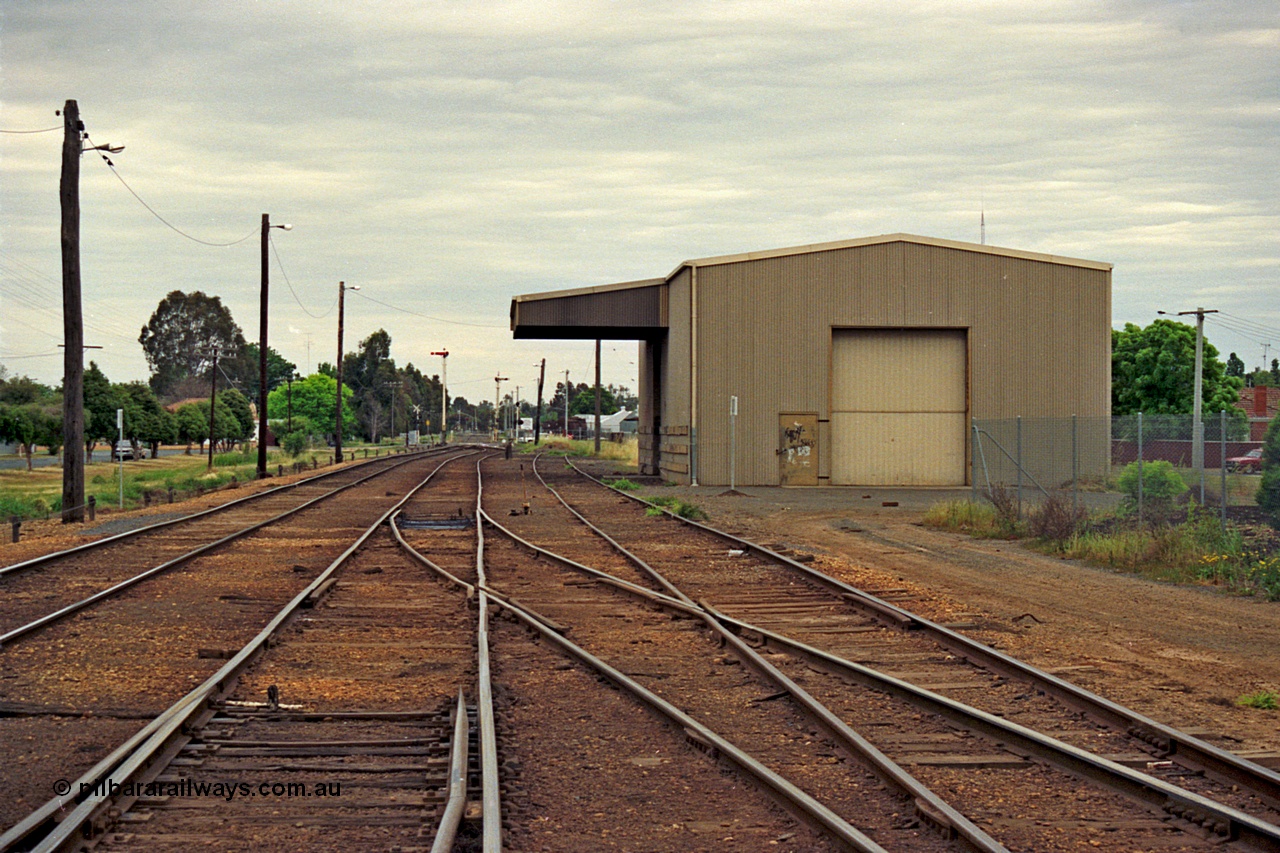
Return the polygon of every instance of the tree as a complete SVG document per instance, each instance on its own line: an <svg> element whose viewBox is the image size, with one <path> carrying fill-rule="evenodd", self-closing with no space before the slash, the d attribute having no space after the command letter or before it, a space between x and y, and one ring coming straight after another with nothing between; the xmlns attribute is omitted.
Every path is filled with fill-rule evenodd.
<svg viewBox="0 0 1280 853"><path fill-rule="evenodd" d="M236 357L226 362L226 374L232 386L238 389L248 397L256 400L260 386L259 373L260 361L258 344L254 343L246 343ZM268 346L267 355L267 383L269 392L283 384L296 373L296 365L283 357L272 347ZM224 363L220 359L220 366Z"/></svg>
<svg viewBox="0 0 1280 853"><path fill-rule="evenodd" d="M570 404L570 415L594 415L595 409L595 390L593 386L580 391ZM610 388L601 388L601 416L615 413L619 410Z"/></svg>
<svg viewBox="0 0 1280 853"><path fill-rule="evenodd" d="M118 433L116 414L117 409L123 408L122 401L108 379L92 360L83 377L84 436L87 459L91 454L97 442L101 440L110 443L116 440Z"/></svg>
<svg viewBox="0 0 1280 853"><path fill-rule="evenodd" d="M1264 438L1263 449L1261 458L1262 478L1256 497L1257 505L1280 520L1280 414L1270 422Z"/></svg>
<svg viewBox="0 0 1280 853"><path fill-rule="evenodd" d="M188 443L187 452L189 455L192 442L203 442L209 438L209 401L203 400L181 406L175 414L178 422L180 439ZM224 439L238 436L241 428L239 422L232 411L223 401L223 395L219 394L214 415L214 433L213 440L215 444Z"/></svg>
<svg viewBox="0 0 1280 853"><path fill-rule="evenodd" d="M1245 375L1245 365L1242 359L1239 358L1235 352L1231 352L1226 363L1226 376L1239 377L1243 378Z"/></svg>
<svg viewBox="0 0 1280 853"><path fill-rule="evenodd" d="M210 297L199 291L188 294L175 290L165 297L142 330L139 339L152 372L150 386L160 396L166 396L184 379L207 379L212 366L214 349L218 351L220 358L234 361L240 354L245 345L243 333L217 295Z"/></svg>
<svg viewBox="0 0 1280 853"><path fill-rule="evenodd" d="M233 432L228 432L220 437L235 440L242 440L253 436L256 425L252 408L246 396L236 389L232 388L218 394L218 400L220 404L225 404L232 413L236 421L236 427Z"/></svg>
<svg viewBox="0 0 1280 853"><path fill-rule="evenodd" d="M318 373L292 383L292 412L296 427L300 417L313 428L321 430L321 434L330 436L335 427L336 381L333 377ZM268 415L270 419L281 421L286 420L289 409L289 387L285 386L272 391L268 396ZM344 381L343 394L343 414L344 438L355 433L357 422L352 404L353 392Z"/></svg>
<svg viewBox="0 0 1280 853"><path fill-rule="evenodd" d="M1114 415L1134 414L1138 412L1153 414L1190 414L1193 410L1196 329L1188 325L1165 319L1157 319L1144 329L1130 323L1112 333L1112 410ZM1202 401L1204 413L1231 411L1236 408L1243 382L1241 378L1227 375L1215 346L1204 340Z"/></svg>
<svg viewBox="0 0 1280 853"><path fill-rule="evenodd" d="M156 458L160 444L178 441L178 429L176 417L162 407L151 388L144 382L134 382L114 385L113 389L124 410L125 437L136 447L140 444L150 445L152 458Z"/></svg>
<svg viewBox="0 0 1280 853"><path fill-rule="evenodd" d="M27 461L28 471L32 470L34 450L37 444L51 442L53 433L59 433L57 441L60 441L61 420L48 407L35 402L22 405L0 404L0 440L18 444Z"/></svg>

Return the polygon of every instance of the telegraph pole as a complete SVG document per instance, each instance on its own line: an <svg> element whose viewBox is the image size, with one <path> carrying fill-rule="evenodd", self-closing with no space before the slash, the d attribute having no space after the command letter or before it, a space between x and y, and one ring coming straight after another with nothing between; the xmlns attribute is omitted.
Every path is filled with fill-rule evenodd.
<svg viewBox="0 0 1280 853"><path fill-rule="evenodd" d="M543 402L543 393L545 377L545 358L542 358L540 366L540 371L537 389L537 408L535 412L534 423L534 440L535 446L538 446L540 442L540 420Z"/></svg>
<svg viewBox="0 0 1280 853"><path fill-rule="evenodd" d="M565 403L564 429L566 438L570 435L569 426L569 402L570 390L569 379L570 371L565 369L565 381L564 385Z"/></svg>
<svg viewBox="0 0 1280 853"><path fill-rule="evenodd" d="M63 310L64 328L63 441L65 449L63 474L62 517L63 524L84 521L84 465L83 360L83 335L79 241L80 212L79 197L79 168L82 146L83 127L75 100L67 100L63 107L64 133L60 187Z"/></svg>
<svg viewBox="0 0 1280 853"><path fill-rule="evenodd" d="M1218 310L1207 310L1199 306L1193 311L1178 312L1178 316L1196 315L1196 336L1193 411L1193 436L1192 461L1193 467L1201 471L1203 480L1204 460L1204 427L1202 419L1203 353L1203 330L1205 314L1218 313ZM1202 484L1201 504L1203 504L1203 482Z"/></svg>
<svg viewBox="0 0 1280 853"><path fill-rule="evenodd" d="M216 385L218 354L216 346L213 351L213 367L211 373L211 385L210 414L208 436L209 445L208 454L208 471L213 469L215 434Z"/></svg>
<svg viewBox="0 0 1280 853"><path fill-rule="evenodd" d="M595 348L595 425L594 430L595 434L594 447L595 454L599 456L601 449L601 439L600 435L601 427L601 340L597 337Z"/></svg>

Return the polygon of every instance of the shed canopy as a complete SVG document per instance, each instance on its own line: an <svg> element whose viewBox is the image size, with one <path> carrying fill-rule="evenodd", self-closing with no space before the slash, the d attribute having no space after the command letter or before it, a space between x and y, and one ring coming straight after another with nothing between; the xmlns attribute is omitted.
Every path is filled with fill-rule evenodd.
<svg viewBox="0 0 1280 853"><path fill-rule="evenodd" d="M649 279L607 285L516 296L511 302L511 328L515 339L592 339L653 340L662 336L668 327L668 286L665 279Z"/></svg>

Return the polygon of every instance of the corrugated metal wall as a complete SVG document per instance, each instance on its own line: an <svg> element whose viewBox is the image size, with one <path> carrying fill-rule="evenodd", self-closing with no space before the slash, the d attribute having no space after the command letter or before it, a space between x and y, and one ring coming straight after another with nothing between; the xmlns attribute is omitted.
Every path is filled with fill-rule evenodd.
<svg viewBox="0 0 1280 853"><path fill-rule="evenodd" d="M818 413L820 482L830 482L831 403L830 374L832 328L947 328L967 331L970 418L1097 416L1110 414L1110 271L978 250L896 240L812 253L742 260L698 267L698 477L704 484L728 484L729 395L738 395L736 480L741 484L777 484L778 413ZM666 424L689 414L673 397L687 394L689 332L676 330L689 316L688 267L671 280L669 375Z"/></svg>

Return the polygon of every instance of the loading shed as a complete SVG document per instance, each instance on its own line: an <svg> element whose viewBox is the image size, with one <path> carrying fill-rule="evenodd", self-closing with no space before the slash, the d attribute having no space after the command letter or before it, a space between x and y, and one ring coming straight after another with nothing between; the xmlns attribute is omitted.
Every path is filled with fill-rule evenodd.
<svg viewBox="0 0 1280 853"><path fill-rule="evenodd" d="M743 485L886 485L961 486L970 482L973 419L1103 417L1110 415L1111 264L911 235L892 235L684 261L666 277L518 296L511 303L511 328L515 338L639 340L639 458L641 471L681 483L716 485ZM1105 435L1098 448L1085 448L1082 455L1106 457Z"/></svg>

